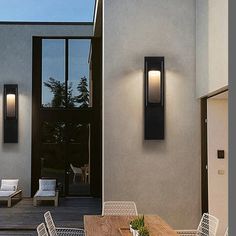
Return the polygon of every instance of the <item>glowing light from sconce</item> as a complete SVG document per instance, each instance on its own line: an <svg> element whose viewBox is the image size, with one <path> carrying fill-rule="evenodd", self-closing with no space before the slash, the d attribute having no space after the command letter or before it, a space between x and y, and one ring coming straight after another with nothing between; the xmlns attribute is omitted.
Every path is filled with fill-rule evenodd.
<svg viewBox="0 0 236 236"><path fill-rule="evenodd" d="M148 71L148 102L153 103L160 103L161 97L161 72L157 70L152 70Z"/></svg>
<svg viewBox="0 0 236 236"><path fill-rule="evenodd" d="M7 94L6 97L6 115L7 117L11 117L11 118L16 116L16 95L14 94Z"/></svg>

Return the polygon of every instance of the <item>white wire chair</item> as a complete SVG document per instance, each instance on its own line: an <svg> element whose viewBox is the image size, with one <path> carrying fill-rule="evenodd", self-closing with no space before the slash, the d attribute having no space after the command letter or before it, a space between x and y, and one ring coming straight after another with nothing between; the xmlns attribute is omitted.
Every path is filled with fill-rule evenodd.
<svg viewBox="0 0 236 236"><path fill-rule="evenodd" d="M224 236L228 236L228 228L227 226Z"/></svg>
<svg viewBox="0 0 236 236"><path fill-rule="evenodd" d="M198 226L197 230L178 230L176 231L179 235L184 236L191 236L195 235L200 236L216 236L216 234L218 227L219 221L216 217L206 213L204 213L202 217Z"/></svg>
<svg viewBox="0 0 236 236"><path fill-rule="evenodd" d="M103 205L102 215L132 215L136 216L138 215L137 208L135 202L131 201L105 201Z"/></svg>
<svg viewBox="0 0 236 236"><path fill-rule="evenodd" d="M48 229L49 235L50 236L84 236L86 235L84 230L83 229L75 228L63 228L55 227L55 225L51 215L50 211L48 211L44 214L44 218Z"/></svg>
<svg viewBox="0 0 236 236"><path fill-rule="evenodd" d="M37 226L37 232L38 236L48 236L48 233L46 227L44 223L41 223L41 224Z"/></svg>
<svg viewBox="0 0 236 236"><path fill-rule="evenodd" d="M78 167L72 166L74 165L70 163L70 166L72 170L74 175L73 179L73 183L77 182L76 181L76 176L82 175L81 176L83 175L82 169Z"/></svg>

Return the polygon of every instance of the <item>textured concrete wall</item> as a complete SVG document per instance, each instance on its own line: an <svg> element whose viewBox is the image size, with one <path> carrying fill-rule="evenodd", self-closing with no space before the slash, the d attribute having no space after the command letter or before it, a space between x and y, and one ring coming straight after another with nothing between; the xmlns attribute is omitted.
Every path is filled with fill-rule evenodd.
<svg viewBox="0 0 236 236"><path fill-rule="evenodd" d="M195 0L120 0L104 0L104 6L104 200L135 200L140 213L158 214L175 228L195 228L199 222L201 213L200 194L200 103L195 97L195 58L196 54L195 45ZM166 84L165 97L166 101L165 128L165 140L159 141L144 141L143 129L144 119L144 81L143 77L144 63L144 56L164 56L166 69Z"/></svg>
<svg viewBox="0 0 236 236"><path fill-rule="evenodd" d="M196 64L196 96L201 97L214 92L228 86L228 0L197 0L196 3L197 16L196 19Z"/></svg>
<svg viewBox="0 0 236 236"><path fill-rule="evenodd" d="M32 116L31 112L32 90L32 36L92 36L92 26L70 26L30 25L0 25L0 106L1 110L3 105L2 99L3 97L3 85L9 83L17 83L19 87L19 143L15 144L3 144L3 115L1 111L0 114L0 178L19 178L20 182L19 184L24 196L30 196L31 182L31 124Z"/></svg>
<svg viewBox="0 0 236 236"><path fill-rule="evenodd" d="M208 0L196 0L196 96L199 97L208 94L209 82L209 44L208 39L209 41L208 30L208 13L209 9L208 4Z"/></svg>

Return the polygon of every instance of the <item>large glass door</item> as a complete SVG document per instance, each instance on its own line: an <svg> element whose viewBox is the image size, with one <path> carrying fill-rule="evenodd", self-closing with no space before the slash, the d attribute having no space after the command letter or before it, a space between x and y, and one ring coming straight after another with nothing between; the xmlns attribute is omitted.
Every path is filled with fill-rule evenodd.
<svg viewBox="0 0 236 236"><path fill-rule="evenodd" d="M55 178L57 179L57 183L59 188L60 188L61 194L65 195L65 180L66 182L65 173L66 154L65 152L66 148L65 141L65 122L51 122L43 121L42 124L41 140L40 141L41 146L39 155L40 157L40 177Z"/></svg>
<svg viewBox="0 0 236 236"><path fill-rule="evenodd" d="M67 152L68 156L67 163L67 170L68 188L67 190L69 195L90 195L90 124L69 123L68 128L69 141L67 147Z"/></svg>
<svg viewBox="0 0 236 236"><path fill-rule="evenodd" d="M61 195L70 195L77 196L81 195L85 196L90 195L90 128L90 124L85 124L73 122L48 122L44 121L42 124L42 132L40 156L41 177L56 178Z"/></svg>
<svg viewBox="0 0 236 236"><path fill-rule="evenodd" d="M86 196L90 195L101 196L101 179L101 86L96 73L92 73L94 63L92 49L93 47L91 39L34 38L34 45L33 82L33 127L32 150L32 195L35 191L35 186L39 178L56 178L59 190L61 195Z"/></svg>

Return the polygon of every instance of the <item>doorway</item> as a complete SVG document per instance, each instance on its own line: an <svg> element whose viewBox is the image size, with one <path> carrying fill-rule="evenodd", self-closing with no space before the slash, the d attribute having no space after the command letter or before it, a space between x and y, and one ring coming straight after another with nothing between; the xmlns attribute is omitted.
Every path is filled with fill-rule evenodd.
<svg viewBox="0 0 236 236"><path fill-rule="evenodd" d="M99 44L95 38L91 38L33 37L33 79L32 110L33 110L32 119L32 195L38 190L38 178L56 178L59 191L61 196L94 196L101 197L101 178L102 174L101 161L102 135L101 128L101 58Z"/></svg>
<svg viewBox="0 0 236 236"><path fill-rule="evenodd" d="M207 212L217 217L220 223L218 229L219 235L223 235L228 224L227 214L228 216L228 175L228 91L226 90L201 99L202 121L202 214Z"/></svg>
<svg viewBox="0 0 236 236"><path fill-rule="evenodd" d="M223 235L228 225L228 91L210 97L207 101L207 107L208 113L207 118L208 122L208 141L207 139L208 145L208 195L209 213L216 216L219 220L218 235Z"/></svg>

